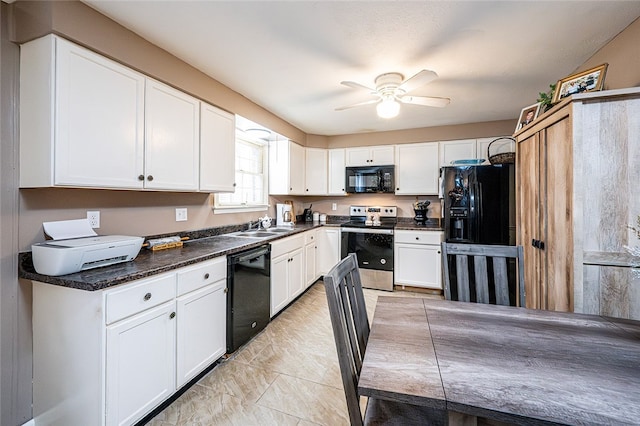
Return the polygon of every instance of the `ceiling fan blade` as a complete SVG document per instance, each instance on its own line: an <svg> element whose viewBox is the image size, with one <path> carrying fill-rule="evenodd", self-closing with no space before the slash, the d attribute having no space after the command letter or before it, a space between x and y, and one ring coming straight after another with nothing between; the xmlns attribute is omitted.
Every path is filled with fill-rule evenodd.
<svg viewBox="0 0 640 426"><path fill-rule="evenodd" d="M413 96L403 96L398 98L400 102L409 104L413 104L425 106L438 107L444 107L450 103L450 99L448 98L433 97Z"/></svg>
<svg viewBox="0 0 640 426"><path fill-rule="evenodd" d="M372 100L366 101L341 107L335 108L336 111L339 111L351 108L367 105L376 103L380 102L380 99L374 99Z"/></svg>
<svg viewBox="0 0 640 426"><path fill-rule="evenodd" d="M365 86L356 82L350 81L342 81L341 84L342 84L349 87L359 89L363 89L368 91L371 93L376 93L376 90Z"/></svg>
<svg viewBox="0 0 640 426"><path fill-rule="evenodd" d="M429 70L422 70L413 76L402 83L398 88L406 93L408 93L432 81L439 76L433 71Z"/></svg>

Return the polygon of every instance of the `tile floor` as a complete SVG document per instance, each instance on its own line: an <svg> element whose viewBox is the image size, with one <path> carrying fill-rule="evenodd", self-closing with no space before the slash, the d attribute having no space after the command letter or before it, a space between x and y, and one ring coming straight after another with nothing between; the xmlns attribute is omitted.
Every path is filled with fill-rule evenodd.
<svg viewBox="0 0 640 426"><path fill-rule="evenodd" d="M271 322L265 330L240 349L230 358L216 367L152 420L148 425L155 426L198 425L299 425L349 425L347 410L323 284L320 280ZM426 294L397 291L392 293L365 289L365 295L369 316L372 318L378 294L388 295L426 297L440 297Z"/></svg>

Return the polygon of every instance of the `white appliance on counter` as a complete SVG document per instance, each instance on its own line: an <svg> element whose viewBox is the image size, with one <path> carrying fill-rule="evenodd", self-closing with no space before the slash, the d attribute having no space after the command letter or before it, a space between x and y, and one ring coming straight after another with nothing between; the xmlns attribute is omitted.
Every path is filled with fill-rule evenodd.
<svg viewBox="0 0 640 426"><path fill-rule="evenodd" d="M292 205L288 204L282 204L278 203L276 206L276 226L294 226L293 216L292 209Z"/></svg>
<svg viewBox="0 0 640 426"><path fill-rule="evenodd" d="M86 219L42 223L45 233L55 239L32 245L32 255L34 267L37 272L44 275L58 276L133 260L138 254L144 241L143 237L115 235L98 236L89 225Z"/></svg>
<svg viewBox="0 0 640 426"><path fill-rule="evenodd" d="M133 260L138 254L145 238L132 236L109 235L111 236L104 236L87 237L64 240L54 240L32 245L32 253L34 268L40 274L55 276L68 274L85 270Z"/></svg>

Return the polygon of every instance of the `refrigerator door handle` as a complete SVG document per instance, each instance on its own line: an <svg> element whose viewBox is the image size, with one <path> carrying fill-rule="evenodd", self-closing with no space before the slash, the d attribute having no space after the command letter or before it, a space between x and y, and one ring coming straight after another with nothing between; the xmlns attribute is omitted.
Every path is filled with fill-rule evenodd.
<svg viewBox="0 0 640 426"><path fill-rule="evenodd" d="M482 183L476 181L475 186L475 194L477 206L477 214L476 212L477 219L476 224L484 224L484 211L483 213L484 207L482 193L483 193L482 188ZM476 231L478 235L476 235L476 241L479 241L480 235L479 236L480 230L480 226L476 226Z"/></svg>

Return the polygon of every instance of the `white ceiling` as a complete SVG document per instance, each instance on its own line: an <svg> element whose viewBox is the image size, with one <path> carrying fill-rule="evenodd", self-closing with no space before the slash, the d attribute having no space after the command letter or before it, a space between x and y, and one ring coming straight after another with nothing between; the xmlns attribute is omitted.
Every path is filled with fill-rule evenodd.
<svg viewBox="0 0 640 426"><path fill-rule="evenodd" d="M535 102L539 92L548 90L548 85L570 74L640 15L640 1L252 1L125 1L86 0L87 4L153 43L161 47L307 133L329 135L414 128L508 119L516 120L521 109ZM440 78L414 91L413 95L449 97L452 103L443 109L403 104L399 117L385 120L377 117L374 104L339 112L335 108L371 99L367 92L343 86L340 81L351 80L373 88L375 76L387 72L400 72L407 78L424 69L434 70Z"/></svg>

